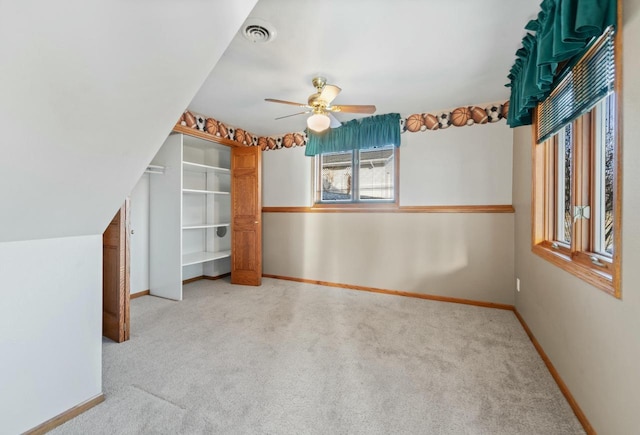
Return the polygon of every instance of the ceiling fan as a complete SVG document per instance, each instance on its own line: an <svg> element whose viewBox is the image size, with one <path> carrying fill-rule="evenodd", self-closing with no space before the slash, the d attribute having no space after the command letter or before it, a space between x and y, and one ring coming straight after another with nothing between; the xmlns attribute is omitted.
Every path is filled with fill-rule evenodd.
<svg viewBox="0 0 640 435"><path fill-rule="evenodd" d="M317 92L309 96L307 104L269 98L264 101L292 105L307 109L305 111L276 118L274 119L280 119L303 114L314 113L307 120L307 126L312 130L318 132L323 131L330 127L335 128L341 125L340 121L333 116L331 112L359 113L372 114L377 108L373 105L332 105L331 103L342 90L337 86L326 83L326 78L322 77L314 77L311 81Z"/></svg>

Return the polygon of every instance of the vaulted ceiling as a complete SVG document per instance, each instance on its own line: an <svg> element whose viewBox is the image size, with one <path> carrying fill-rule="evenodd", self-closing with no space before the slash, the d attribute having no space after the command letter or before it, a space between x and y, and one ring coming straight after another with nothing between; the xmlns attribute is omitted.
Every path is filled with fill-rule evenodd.
<svg viewBox="0 0 640 435"><path fill-rule="evenodd" d="M0 179L0 242L96 234L101 234L172 129L179 116L203 82L255 4L255 0L212 1L192 0L177 1L169 0L62 0L56 1L26 0L21 2L0 1Z"/></svg>
<svg viewBox="0 0 640 435"><path fill-rule="evenodd" d="M186 0L182 1L70 0L27 0L20 2L0 2L0 128L4 135L0 145L0 242L93 234L100 234L137 181L185 107L262 135L302 130L305 126L304 115L277 121L273 118L297 112L297 107L266 103L268 97L304 102L313 91L310 80L319 73L344 89L335 104L376 104L379 113L396 112L408 114L507 99L506 76L523 35L523 25L537 13L539 0L438 0L325 0L321 2L305 0ZM274 25L277 36L267 44L249 42L237 31L248 18L259 18ZM341 112L338 116L343 122L351 117Z"/></svg>
<svg viewBox="0 0 640 435"><path fill-rule="evenodd" d="M307 114L279 120L273 118L300 112L298 107L264 102L266 97L305 103L314 90L310 80L320 74L343 89L334 104L375 104L379 113L397 112L406 115L508 99L507 76L524 33L524 25L537 14L540 0L453 0L449 1L423 0L325 0L321 2L304 0L259 0L245 23L267 23L276 33L275 39L267 43L251 42L238 32L189 106L191 110L262 135L304 130ZM360 116L341 113L335 116L344 121Z"/></svg>

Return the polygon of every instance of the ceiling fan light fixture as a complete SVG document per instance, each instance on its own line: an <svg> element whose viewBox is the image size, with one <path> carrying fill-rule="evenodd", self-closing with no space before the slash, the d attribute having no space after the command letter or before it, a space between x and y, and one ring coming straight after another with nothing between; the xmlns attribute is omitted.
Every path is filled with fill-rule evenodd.
<svg viewBox="0 0 640 435"><path fill-rule="evenodd" d="M308 128L316 132L320 132L328 129L331 123L330 118L325 114L317 113L310 116L307 120L307 124Z"/></svg>

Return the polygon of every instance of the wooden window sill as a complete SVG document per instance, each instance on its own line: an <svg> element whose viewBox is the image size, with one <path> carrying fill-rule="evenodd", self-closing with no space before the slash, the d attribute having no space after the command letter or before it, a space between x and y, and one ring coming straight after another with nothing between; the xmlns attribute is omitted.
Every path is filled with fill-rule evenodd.
<svg viewBox="0 0 640 435"><path fill-rule="evenodd" d="M533 253L575 276L603 291L617 298L620 298L620 288L619 283L614 283L612 275L595 266L592 267L574 259L564 253L559 252L542 244L533 245L532 250Z"/></svg>

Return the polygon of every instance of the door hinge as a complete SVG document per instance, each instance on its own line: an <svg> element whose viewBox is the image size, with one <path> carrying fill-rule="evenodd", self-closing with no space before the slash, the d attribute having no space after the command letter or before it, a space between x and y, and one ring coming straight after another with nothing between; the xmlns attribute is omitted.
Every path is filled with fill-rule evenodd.
<svg viewBox="0 0 640 435"><path fill-rule="evenodd" d="M590 206L586 205L588 206L575 206L573 215L574 221L575 222L579 219L590 219Z"/></svg>

